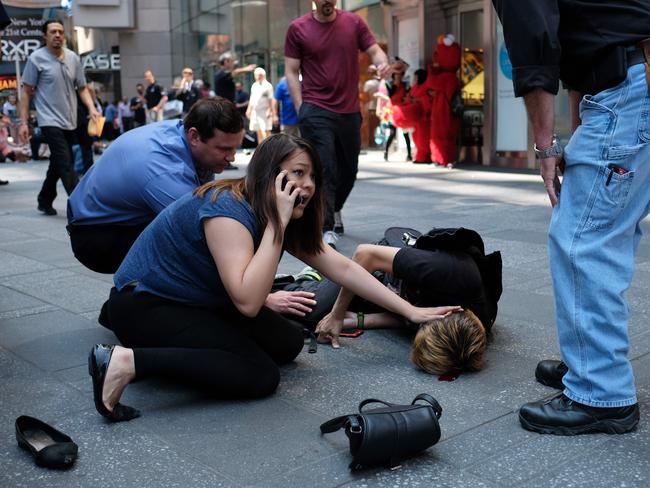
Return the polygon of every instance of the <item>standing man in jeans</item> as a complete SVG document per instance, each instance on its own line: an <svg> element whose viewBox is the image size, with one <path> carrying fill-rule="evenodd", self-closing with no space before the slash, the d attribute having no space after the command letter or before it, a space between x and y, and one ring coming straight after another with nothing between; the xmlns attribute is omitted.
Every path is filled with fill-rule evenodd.
<svg viewBox="0 0 650 488"><path fill-rule="evenodd" d="M79 180L74 170L74 162L72 147L76 142L75 132L77 127L77 92L93 118L99 117L87 88L80 60L77 54L65 47L64 27L60 21L48 20L43 25L42 30L44 35L45 45L31 54L27 61L22 77L22 96L20 104L20 120L19 137L25 144L28 140L29 100L35 88L35 104L39 126L51 152L50 161L45 180L38 196L38 210L49 216L58 214L52 205L57 194L56 185L59 178L69 196Z"/></svg>
<svg viewBox="0 0 650 488"><path fill-rule="evenodd" d="M553 209L549 232L549 258L555 298L556 321L561 353L566 367L538 367L538 379L545 383L560 383L565 390L549 400L527 403L520 409L519 418L524 428L542 433L570 435L594 432L623 433L635 428L640 418L632 368L627 356L629 348L628 327L629 308L624 295L632 280L636 250L641 237L640 223L650 210L650 119L648 115L650 79L648 56L650 52L650 0L584 1L492 0L503 25L505 40L512 63L515 96L523 96L534 135L535 151L541 166L541 175ZM569 89L574 133L564 150L554 133L554 99L560 79ZM558 172L564 170L561 192Z"/></svg>
<svg viewBox="0 0 650 488"><path fill-rule="evenodd" d="M361 119L358 86L359 81L358 50L366 52L378 70L379 76L386 77L390 72L387 56L377 44L373 35L364 21L356 14L336 9L336 0L314 0L316 10L296 19L290 24L286 35L285 50L286 77L295 108L298 112L300 134L315 147L323 163L326 205L324 240L333 246L343 230L340 212L354 185L358 167ZM301 85L299 78L301 72L303 80Z"/></svg>

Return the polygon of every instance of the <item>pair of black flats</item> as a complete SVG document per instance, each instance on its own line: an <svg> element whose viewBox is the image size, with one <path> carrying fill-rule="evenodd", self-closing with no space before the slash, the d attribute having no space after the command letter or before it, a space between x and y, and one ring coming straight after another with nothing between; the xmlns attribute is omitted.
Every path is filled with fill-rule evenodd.
<svg viewBox="0 0 650 488"><path fill-rule="evenodd" d="M65 469L71 467L77 458L78 447L69 436L40 420L29 416L20 416L15 422L15 435L19 446L29 452L34 458L37 465L44 467L58 469ZM126 421L140 416L140 412L136 409L118 403L111 412L105 406L102 399L103 386L114 348L114 346L101 344L93 346L88 357L89 372L92 378L94 403L97 410L101 415L113 422Z"/></svg>
<svg viewBox="0 0 650 488"><path fill-rule="evenodd" d="M522 406L519 412L519 421L525 429L545 434L566 435L573 435L600 432L610 434L620 434L633 430L639 422L639 409L638 404L628 406L611 408L601 408L591 407L574 401L560 393L547 400L528 403ZM537 364L535 375L538 382L557 389L564 389L562 379L568 371L566 364L561 361L551 360L544 360Z"/></svg>

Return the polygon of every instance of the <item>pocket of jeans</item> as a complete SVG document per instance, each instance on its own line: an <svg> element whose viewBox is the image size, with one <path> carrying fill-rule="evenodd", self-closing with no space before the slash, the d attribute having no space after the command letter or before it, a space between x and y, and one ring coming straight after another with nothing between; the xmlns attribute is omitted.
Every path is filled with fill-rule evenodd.
<svg viewBox="0 0 650 488"><path fill-rule="evenodd" d="M639 136L642 141L646 142L650 142L650 92L645 98L641 112L639 124Z"/></svg>
<svg viewBox="0 0 650 488"><path fill-rule="evenodd" d="M606 166L602 166L599 171L598 178L598 189L591 209L587 221L587 226L595 230L611 228L619 216L622 211L627 205L630 189L635 173L634 171L629 171L623 174L619 174Z"/></svg>
<svg viewBox="0 0 650 488"><path fill-rule="evenodd" d="M298 111L298 121L300 122L304 117L307 110L308 104L307 104L304 102L303 102L300 107Z"/></svg>

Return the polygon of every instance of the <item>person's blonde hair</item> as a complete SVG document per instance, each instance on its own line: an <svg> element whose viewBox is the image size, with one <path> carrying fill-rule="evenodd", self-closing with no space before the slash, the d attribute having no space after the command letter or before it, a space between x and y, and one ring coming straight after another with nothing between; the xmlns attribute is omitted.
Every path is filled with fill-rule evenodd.
<svg viewBox="0 0 650 488"><path fill-rule="evenodd" d="M422 324L415 337L411 354L411 360L421 369L428 373L437 375L452 374L461 371L477 371L483 368L487 341L485 327L471 310L464 310L463 312L452 314L444 318L430 321Z"/></svg>

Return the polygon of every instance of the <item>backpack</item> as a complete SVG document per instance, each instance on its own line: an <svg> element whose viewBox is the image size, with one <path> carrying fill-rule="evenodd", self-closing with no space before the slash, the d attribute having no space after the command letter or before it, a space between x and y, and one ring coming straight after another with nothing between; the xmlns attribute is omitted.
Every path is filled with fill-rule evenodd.
<svg viewBox="0 0 650 488"><path fill-rule="evenodd" d="M464 106L464 102L462 97L460 88L457 88L451 98L450 103L450 109L452 116L456 118L460 118L463 114Z"/></svg>

